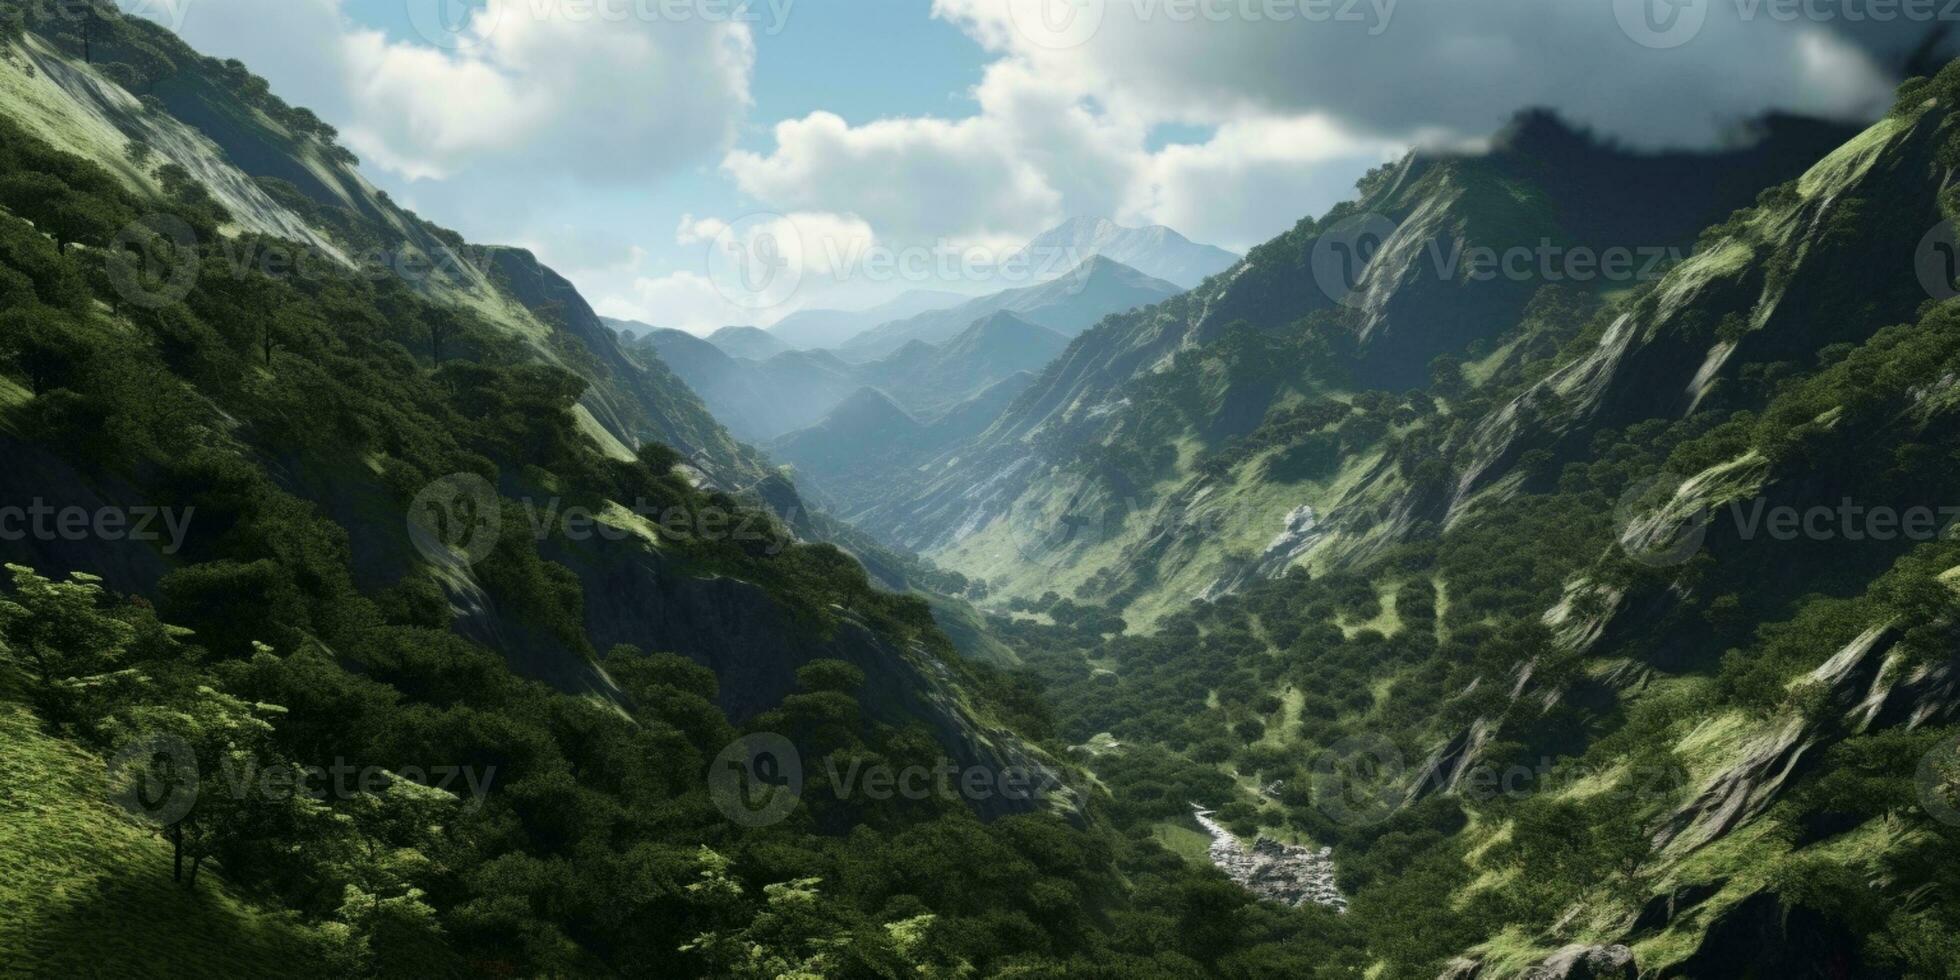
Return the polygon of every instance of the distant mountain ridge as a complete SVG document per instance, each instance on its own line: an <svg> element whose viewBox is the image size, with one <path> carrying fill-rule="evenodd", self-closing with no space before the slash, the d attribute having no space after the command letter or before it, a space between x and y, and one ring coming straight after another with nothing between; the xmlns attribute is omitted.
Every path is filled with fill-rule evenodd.
<svg viewBox="0 0 1960 980"><path fill-rule="evenodd" d="M953 306L968 299L967 295L943 290L913 289L879 305L857 311L821 309L794 312L768 328L768 332L789 348L803 350L838 347L865 330L883 323Z"/></svg>
<svg viewBox="0 0 1960 980"><path fill-rule="evenodd" d="M1070 266L1093 256L1101 256L1187 289L1196 287L1206 279L1229 268L1241 258L1235 253L1207 244L1194 242L1166 226L1127 227L1105 218L1084 216L1073 218L1031 240L1022 252L1039 262L1052 255L1068 256Z"/></svg>
<svg viewBox="0 0 1960 980"><path fill-rule="evenodd" d="M1185 291L1175 284L1148 275L1108 257L1098 255L1087 258L1060 278L983 296L944 310L932 311L877 326L839 347L839 354L849 360L867 361L890 354L914 339L935 344L952 338L974 322L1004 310L1070 338L1094 325L1106 316L1155 303Z"/></svg>
<svg viewBox="0 0 1960 980"><path fill-rule="evenodd" d="M648 348L700 396L714 416L739 438L760 443L815 424L862 386L877 387L911 413L930 420L1014 374L1039 371L1066 347L1069 337L1104 317L1175 294L1178 287L1097 256L1063 279L1010 290L885 324L841 350L787 350L757 359L736 352L757 348L753 328L726 328L705 339L677 330L662 330L629 321L610 321L614 329L635 336L629 343ZM914 296L910 302L930 302L929 296Z"/></svg>
<svg viewBox="0 0 1960 980"><path fill-rule="evenodd" d="M729 326L718 329L707 337L707 341L732 356L754 360L763 360L792 349L779 338L765 330L751 326Z"/></svg>
<svg viewBox="0 0 1960 980"><path fill-rule="evenodd" d="M1640 153L1604 144L1544 112L1525 112L1481 154L1417 152L1363 180L1361 197L1256 248L1231 272L1154 307L1114 317L1074 341L983 434L909 470L910 492L900 481L881 487L885 500L851 508L861 526L992 582L985 555L1002 553L1028 515L1053 512L1072 494L1118 498L1174 478L1184 482L1175 503L1225 500L1205 473L1186 473L1174 454L1127 459L1119 476L1084 468L1083 456L1123 442L1156 448L1182 436L1214 450L1250 433L1291 398L1324 398L1317 382L1288 379L1301 352L1266 353L1261 346L1293 343L1303 321L1325 322L1319 333L1355 388L1401 390L1424 383L1435 357L1461 354L1516 324L1541 284L1510 277L1442 276L1430 264L1430 244L1533 250L1543 241L1594 252L1637 245L1689 247L1697 232L1753 201L1761 188L1788 180L1852 135L1842 126L1775 116L1758 123L1754 145L1708 153ZM1372 214L1391 230L1354 281L1349 303L1338 303L1316 282L1315 247ZM1144 586L1171 603L1170 582L1199 593L1215 578L1223 549L1201 548L1113 565L1110 581L1130 582L1125 567L1155 578ZM1285 523L1286 513L1307 496L1246 523L1244 548L1257 553ZM1164 431L1166 401L1176 393L1180 428ZM1025 579L1025 588L1039 591L1051 568Z"/></svg>

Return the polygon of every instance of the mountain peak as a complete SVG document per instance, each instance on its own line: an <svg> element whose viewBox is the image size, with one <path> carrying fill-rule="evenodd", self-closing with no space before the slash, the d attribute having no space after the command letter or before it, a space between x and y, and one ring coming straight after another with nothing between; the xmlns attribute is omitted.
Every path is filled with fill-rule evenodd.
<svg viewBox="0 0 1960 980"><path fill-rule="evenodd" d="M917 420L889 396L877 388L866 386L858 389L832 410L820 424L829 428L864 432L891 426L907 429L917 428Z"/></svg>
<svg viewBox="0 0 1960 980"><path fill-rule="evenodd" d="M1235 263L1239 256L1213 246L1196 243L1166 226L1127 227L1105 217L1076 216L1036 236L1023 250L1030 255L1047 256L1060 255L1071 268L1093 258L1107 258L1183 288L1190 288Z"/></svg>
<svg viewBox="0 0 1960 980"><path fill-rule="evenodd" d="M754 326L726 326L715 331L707 337L707 341L732 356L758 360L764 360L789 349L788 345L770 332Z"/></svg>

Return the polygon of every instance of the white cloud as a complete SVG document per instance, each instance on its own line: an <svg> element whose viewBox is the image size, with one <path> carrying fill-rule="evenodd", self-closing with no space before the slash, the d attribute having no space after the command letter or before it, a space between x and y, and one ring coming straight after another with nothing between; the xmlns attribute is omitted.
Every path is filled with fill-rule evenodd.
<svg viewBox="0 0 1960 980"><path fill-rule="evenodd" d="M1168 225L1193 238L1242 251L1271 237L1303 216L1321 214L1336 202L1353 197L1355 178L1370 167L1394 158L1406 148L1398 142L1353 136L1322 116L1255 118L1226 123L1205 143L1167 146L1150 157L1123 219Z"/></svg>
<svg viewBox="0 0 1960 980"><path fill-rule="evenodd" d="M1149 114L1109 106L1051 83L1025 61L1013 56L991 64L975 93L980 112L966 119L888 119L854 127L826 112L778 124L770 153L732 152L723 164L742 190L773 208L826 208L864 216L883 238L905 245L968 243L1008 248L1074 215L1110 216L1134 223L1163 223L1201 239L1243 249L1276 234L1310 211L1317 213L1352 193L1353 180L1370 166L1406 148L1404 142L1355 136L1324 116L1253 116L1226 122L1204 143L1148 150Z"/></svg>
<svg viewBox="0 0 1960 980"><path fill-rule="evenodd" d="M1015 228L1029 216L1052 213L1061 200L1033 162L1020 158L991 120L889 119L853 127L832 113L819 112L775 126L775 150L767 156L743 151L729 154L723 165L743 191L779 209L843 209L862 216L884 232L904 240L930 239L951 229L970 235Z"/></svg>
<svg viewBox="0 0 1960 980"><path fill-rule="evenodd" d="M1616 7L1638 12L1644 0L1574 3L1569 0L1365 0L1355 4L1273 0L935 0L935 10L995 52L1028 61L1049 83L1085 92L1153 118L1222 123L1254 115L1325 114L1350 128L1399 137L1430 128L1477 136L1496 130L1517 108L1547 105L1622 138L1641 144L1706 144L1731 123L1771 108L1835 116L1866 114L1887 101L1890 83L1859 44L1895 50L1899 39L1917 37L1927 25L1901 22L1882 34L1839 34L1830 24L1777 20L1761 4L1746 22L1738 5L1712 2L1699 5L1706 18L1692 38L1670 49L1644 46L1619 24Z"/></svg>
<svg viewBox="0 0 1960 980"><path fill-rule="evenodd" d="M880 246L869 224L854 216L815 212L780 214L762 212L733 218L682 216L675 231L675 243L682 247L679 266L653 270L647 250L634 248L621 263L606 267L576 270L568 276L594 290L593 306L605 315L705 334L725 325L767 325L799 309L855 304L883 293L882 289L865 290L878 276L865 274Z"/></svg>
<svg viewBox="0 0 1960 980"><path fill-rule="evenodd" d="M205 53L239 58L271 80L279 93L338 122L351 149L382 168L413 178L441 178L467 170L525 170L537 179L566 178L612 183L651 179L721 154L748 108L755 47L747 24L697 18L666 20L635 14L662 6L492 0L453 34L441 32L426 14L443 0L409 0L411 19L434 43L407 43L349 24L339 0L199 0L182 13L179 33Z"/></svg>

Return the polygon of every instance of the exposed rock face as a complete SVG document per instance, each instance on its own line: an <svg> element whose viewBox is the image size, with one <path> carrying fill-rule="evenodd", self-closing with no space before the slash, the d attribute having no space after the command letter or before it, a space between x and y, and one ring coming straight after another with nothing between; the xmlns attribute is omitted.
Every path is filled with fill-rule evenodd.
<svg viewBox="0 0 1960 980"><path fill-rule="evenodd" d="M1568 945L1525 973L1526 980L1636 980L1638 974L1631 951L1624 945Z"/></svg>
<svg viewBox="0 0 1960 980"><path fill-rule="evenodd" d="M1656 846L1697 847L1722 835L1765 810L1781 790L1815 754L1825 736L1813 722L1794 715L1750 744L1736 761L1711 780L1694 800L1678 811L1656 837ZM1886 684L1885 655L1898 639L1898 631L1889 625L1872 628L1851 642L1810 675L1809 682L1825 685L1837 709L1854 713L1875 700L1882 703L1892 686Z"/></svg>
<svg viewBox="0 0 1960 980"><path fill-rule="evenodd" d="M1744 900L1711 924L1700 947L1692 956L1659 972L1661 980L1723 977L1832 978L1867 978L1887 975L1864 966L1859 950L1862 942L1843 925L1822 913L1804 906L1787 906L1775 896L1764 891Z"/></svg>
<svg viewBox="0 0 1960 980"><path fill-rule="evenodd" d="M1661 930L1681 916L1719 893L1729 879L1723 878L1710 882L1680 885L1666 894L1653 896L1642 909L1630 928L1630 933L1637 934Z"/></svg>
<svg viewBox="0 0 1960 980"><path fill-rule="evenodd" d="M1575 944L1564 947L1523 974L1524 980L1636 980L1638 973L1631 951L1625 945L1595 945ZM1480 980L1484 975L1484 964L1476 959L1458 958L1449 962L1438 980Z"/></svg>
<svg viewBox="0 0 1960 980"><path fill-rule="evenodd" d="M1248 848L1231 832L1210 817L1211 812L1194 805L1195 819L1213 838L1210 852L1211 861L1234 881L1262 900L1275 901L1296 907L1312 903L1344 911L1348 902L1335 885L1331 848L1312 849L1280 842L1262 835Z"/></svg>

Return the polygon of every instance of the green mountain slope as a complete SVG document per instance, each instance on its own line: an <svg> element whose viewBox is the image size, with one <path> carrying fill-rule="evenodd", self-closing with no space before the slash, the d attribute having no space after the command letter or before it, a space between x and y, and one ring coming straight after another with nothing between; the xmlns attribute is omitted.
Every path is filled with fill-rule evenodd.
<svg viewBox="0 0 1960 980"><path fill-rule="evenodd" d="M363 235L394 249L433 231L398 211L342 212L237 169L238 154L109 81L65 41L33 32L5 38L0 143L0 497L104 513L168 515L157 535L34 533L0 542L11 582L0 594L0 700L23 729L7 761L55 770L167 735L196 762L196 807L156 838L135 826L99 832L99 864L9 841L11 856L75 907L6 903L0 949L54 965L84 936L133 944L175 923L178 941L143 948L148 970L172 975L215 966L247 974L323 934L336 970L447 973L727 975L746 935L813 971L859 973L930 959L979 964L1031 945L1002 937L1028 919L959 926L982 909L1037 908L1061 892L1095 898L1081 916L1049 916L1057 962L1100 944L1092 910L1129 907L1080 794L1058 783L1039 796L948 792L892 799L843 781L860 763L1057 774L1064 768L1014 729L1041 719L1008 677L960 658L923 601L887 593L837 547L803 544L761 502L795 501L794 491L726 436L663 367L628 356L566 283L519 250L486 249L448 278L334 272L312 276L231 261L238 253L305 246L270 229L346 251ZM808 789L781 822L749 827L723 815L709 789L710 761L747 731L784 734L807 757ZM346 166L319 131L284 143L263 87L225 67L227 87L200 88L224 110L199 125L258 124L264 141ZM396 773L316 798L235 782L234 767L340 766ZM766 884L840 898L792 934L768 935ZM76 830L103 820L103 803L60 774L36 816ZM908 833L924 853L997 853L994 885L930 860L880 858ZM97 8L96 53L166 36ZM112 918L151 898L187 906L116 931ZM939 892L848 871L877 865L947 884ZM470 771L483 792L435 784L436 768ZM228 952L215 959L191 944L223 936ZM1036 869L1023 851L1076 856ZM941 611L979 649L969 616ZM185 72L218 69L170 47ZM145 90L174 75L125 78Z"/></svg>
<svg viewBox="0 0 1960 980"><path fill-rule="evenodd" d="M1849 135L1835 126L1771 119L1752 148L1711 155L1645 155L1602 146L1540 114L1526 114L1484 155L1416 154L1367 178L1361 198L1254 250L1243 263L1187 295L1109 319L1076 340L984 435L952 449L861 512L862 525L1008 593L1032 597L1053 589L1094 602L1145 603L1134 615L1144 622L1233 584L1247 565L1273 575L1301 556L1284 539L1310 512L1322 515L1381 459L1368 452L1380 427L1420 424L1396 418L1402 388L1428 379L1434 358L1492 351L1501 335L1548 303L1590 304L1653 278L1690 251L1697 231L1753 199L1758 189L1799 172ZM1541 297L1543 256L1596 256L1626 252L1622 274L1553 282L1563 288ZM1369 259L1357 269L1339 260L1354 248ZM1506 257L1526 261L1521 275L1503 273ZM1313 445L1297 444L1297 436L1332 427ZM1278 442L1294 443L1283 460L1270 452ZM1351 280L1320 281L1343 270Z"/></svg>
<svg viewBox="0 0 1960 980"><path fill-rule="evenodd" d="M1263 420L1211 463L1210 499L1305 473L1325 487L1266 547L1228 565L1203 602L1171 608L1142 631L1088 604L1096 589L1015 599L994 624L1050 687L1064 738L1084 745L1132 834L1180 828L1179 796L1199 795L1236 833L1328 844L1364 966L1384 976L1942 976L1951 972L1960 794L1960 554L1944 495L1960 464L1953 396L1960 358L1950 270L1913 263L1954 210L1947 179L1960 103L1960 67L1906 84L1892 113L1702 234L1692 254L1655 281L1594 296L1547 288L1418 392L1345 391L1368 367L1367 345L1300 352L1326 393ZM1228 384L1169 392L1189 411L1260 380L1229 371L1297 348L1231 329L1190 355L1227 373ZM1121 554L1146 564L1207 533L1202 525ZM1132 417L1151 409L1147 388L1129 385ZM1386 295L1378 331L1404 329ZM1367 314L1309 328L1310 333L1368 322Z"/></svg>

